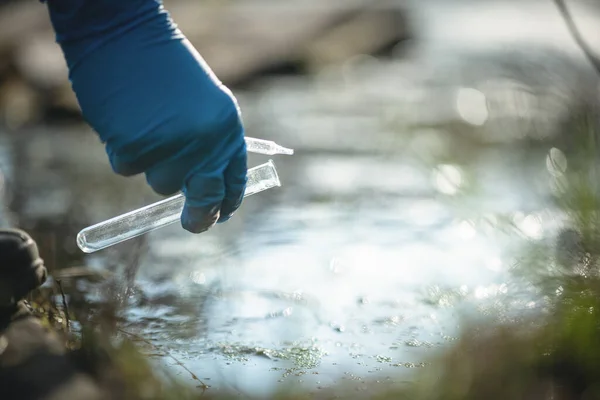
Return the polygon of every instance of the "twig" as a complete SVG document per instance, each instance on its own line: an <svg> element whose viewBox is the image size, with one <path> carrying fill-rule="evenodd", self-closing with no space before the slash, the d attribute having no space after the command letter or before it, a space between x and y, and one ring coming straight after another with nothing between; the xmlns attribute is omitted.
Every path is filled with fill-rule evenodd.
<svg viewBox="0 0 600 400"><path fill-rule="evenodd" d="M577 27L569 10L568 9L564 0L554 0L554 1L566 24L568 29L576 43L580 48L583 52L598 74L600 75L600 58L594 55L594 53L583 38Z"/></svg>
<svg viewBox="0 0 600 400"><path fill-rule="evenodd" d="M61 294L64 312L67 326L67 330L70 330L70 321L68 304L67 303L65 294L63 289L61 280L57 278L56 282Z"/></svg>
<svg viewBox="0 0 600 400"><path fill-rule="evenodd" d="M204 391L211 386L208 385L200 379L190 370L181 362L173 356L168 352L161 349L153 343L147 339L137 334L126 331L120 328L117 328L120 332L133 337L151 346L156 350L167 356L189 373L194 380L200 382L200 386Z"/></svg>

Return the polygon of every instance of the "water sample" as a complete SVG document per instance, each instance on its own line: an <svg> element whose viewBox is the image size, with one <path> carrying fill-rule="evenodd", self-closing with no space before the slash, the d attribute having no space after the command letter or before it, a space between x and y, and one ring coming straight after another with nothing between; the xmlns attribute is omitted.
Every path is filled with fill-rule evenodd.
<svg viewBox="0 0 600 400"><path fill-rule="evenodd" d="M270 155L282 154L287 155L294 155L294 150L279 145L273 141L266 140L248 137L245 138L246 143L247 151L261 154Z"/></svg>
<svg viewBox="0 0 600 400"><path fill-rule="evenodd" d="M173 223L179 221L185 201L185 196L181 193L174 196L88 227L80 231L77 236L77 245L84 253L91 253L114 245ZM247 173L247 184L244 198L270 188L281 186L274 162L270 160L265 163L249 169Z"/></svg>

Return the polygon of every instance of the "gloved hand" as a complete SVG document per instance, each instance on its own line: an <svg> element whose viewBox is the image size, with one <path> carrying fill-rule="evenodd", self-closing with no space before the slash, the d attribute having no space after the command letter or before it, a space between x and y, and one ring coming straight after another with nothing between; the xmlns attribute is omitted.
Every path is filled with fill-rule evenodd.
<svg viewBox="0 0 600 400"><path fill-rule="evenodd" d="M207 230L216 223L228 220L241 204L246 185L247 159L243 125L237 101L229 90L221 84L197 51L178 29L158 0L40 0L48 3L50 17L69 69L69 78L85 119L98 134L105 147L113 170L124 177L144 173L148 183L158 194L171 195L181 190L186 198L181 223L186 230L197 233Z"/></svg>

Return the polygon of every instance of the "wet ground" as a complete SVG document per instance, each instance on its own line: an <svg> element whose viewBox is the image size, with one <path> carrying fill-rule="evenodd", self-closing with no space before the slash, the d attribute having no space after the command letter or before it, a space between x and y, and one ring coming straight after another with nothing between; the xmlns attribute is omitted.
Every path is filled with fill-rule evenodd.
<svg viewBox="0 0 600 400"><path fill-rule="evenodd" d="M144 185L143 177L128 179L113 176L95 136L85 127L38 128L9 137L3 144L5 187L19 226L38 230L43 247L53 250L50 264L114 271L129 287L124 299L125 328L163 346L208 384L259 395L273 389L278 383L303 384L318 392L343 379L360 390L364 379L376 378L383 384L404 379L402 372L421 367L431 352L453 341L465 316L510 318L541 307L538 299L511 276L509 269L514 261L513 243L524 239L537 240L552 235L561 219L551 207L552 177L565 168L560 151L554 150L568 94L564 88L589 89L588 77L548 55L535 54L498 61L498 53L489 57L471 48L464 55L442 50L444 35L437 24L426 41L402 53L402 58L382 61L363 56L313 77L279 78L265 81L254 90L238 93L250 136L274 140L297 151L294 156L273 156L284 186L249 197L233 220L197 237L186 233L176 224L104 251L84 257L75 246L74 236L82 227L160 199ZM92 300L107 295L103 285L85 287ZM424 8L422 16L435 24L444 11ZM506 235L505 221L513 222L519 232ZM265 161L268 157L251 155L251 166ZM172 371L184 373L176 364Z"/></svg>

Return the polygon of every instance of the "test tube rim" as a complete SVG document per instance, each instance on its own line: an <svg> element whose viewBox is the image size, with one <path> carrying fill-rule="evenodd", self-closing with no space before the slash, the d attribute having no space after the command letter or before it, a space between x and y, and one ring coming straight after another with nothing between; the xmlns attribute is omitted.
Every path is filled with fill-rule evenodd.
<svg viewBox="0 0 600 400"><path fill-rule="evenodd" d="M249 169L248 172L259 167L263 167L269 164L272 168L272 172L273 172L276 183L275 187L281 187L282 185L280 180L279 175L274 162L271 158L268 161L262 164L255 167Z"/></svg>

